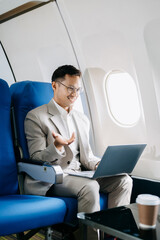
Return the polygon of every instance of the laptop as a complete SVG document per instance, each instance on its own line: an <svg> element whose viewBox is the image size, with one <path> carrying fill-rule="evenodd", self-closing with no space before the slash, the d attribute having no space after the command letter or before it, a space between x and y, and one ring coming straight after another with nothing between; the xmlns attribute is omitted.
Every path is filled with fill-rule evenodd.
<svg viewBox="0 0 160 240"><path fill-rule="evenodd" d="M69 173L69 175L83 177L94 179L99 178L110 176L118 175L122 175L126 173L130 174L133 170L144 149L146 146L146 144L137 144L133 145L124 145L108 146L96 170L94 171L74 171Z"/></svg>

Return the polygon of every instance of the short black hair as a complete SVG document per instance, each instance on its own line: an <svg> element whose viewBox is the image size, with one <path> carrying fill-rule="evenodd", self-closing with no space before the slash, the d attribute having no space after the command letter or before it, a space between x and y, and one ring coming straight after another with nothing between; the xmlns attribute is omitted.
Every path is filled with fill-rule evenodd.
<svg viewBox="0 0 160 240"><path fill-rule="evenodd" d="M55 81L57 81L57 79L62 78L64 78L66 74L70 75L71 76L79 76L80 78L81 74L81 71L75 68L74 66L70 65L64 65L59 67L53 72L52 79L51 77L52 82Z"/></svg>

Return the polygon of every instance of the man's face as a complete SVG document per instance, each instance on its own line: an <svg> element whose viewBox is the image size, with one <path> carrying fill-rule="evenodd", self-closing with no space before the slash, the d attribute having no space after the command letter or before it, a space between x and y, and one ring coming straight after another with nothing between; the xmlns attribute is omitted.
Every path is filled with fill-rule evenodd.
<svg viewBox="0 0 160 240"><path fill-rule="evenodd" d="M54 91L54 97L53 97L56 102L67 111L69 111L70 108L71 110L75 102L79 95L79 92L77 91L75 91L81 87L81 81L79 76L71 76L67 74L66 74L64 79L58 79L59 82L54 82L52 83L52 87ZM71 90L74 89L74 91Z"/></svg>

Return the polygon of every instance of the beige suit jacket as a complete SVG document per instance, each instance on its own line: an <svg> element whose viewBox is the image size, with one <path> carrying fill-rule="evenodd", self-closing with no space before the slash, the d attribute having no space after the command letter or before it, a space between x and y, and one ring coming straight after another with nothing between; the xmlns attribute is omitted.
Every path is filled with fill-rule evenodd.
<svg viewBox="0 0 160 240"><path fill-rule="evenodd" d="M60 113L55 105L53 99L47 104L43 105L29 112L26 117L25 122L25 130L28 146L30 157L34 159L46 161L56 164L60 165L63 170L64 174L67 174L69 165L73 158L73 154L69 146L65 146L65 151L62 155L57 151L54 145L54 139L52 135L52 132L60 133L62 136L66 136L66 130L61 118ZM75 122L77 128L79 144L80 154L80 161L83 166L88 169L93 170L100 159L94 156L91 149L89 142L89 131L90 125L88 119L84 114L77 111L73 110L73 118ZM38 181L32 179L26 175L24 188L27 194L45 195L49 188L50 188L51 184L46 183Z"/></svg>

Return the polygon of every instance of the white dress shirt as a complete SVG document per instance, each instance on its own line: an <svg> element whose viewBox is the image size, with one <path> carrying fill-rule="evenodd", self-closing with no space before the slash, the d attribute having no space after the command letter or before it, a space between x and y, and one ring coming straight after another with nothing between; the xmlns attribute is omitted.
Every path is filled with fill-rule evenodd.
<svg viewBox="0 0 160 240"><path fill-rule="evenodd" d="M75 122L72 115L72 110L68 113L66 110L56 103L54 99L53 100L60 114L62 120L66 129L67 136L62 136L68 139L71 137L73 132L75 133L75 138L74 142L69 145L73 153L73 160L72 158L70 162L69 160L69 165L67 169L76 170L81 170L80 168L79 153L79 148L78 133ZM63 150L62 149L61 154L64 153L64 147Z"/></svg>

